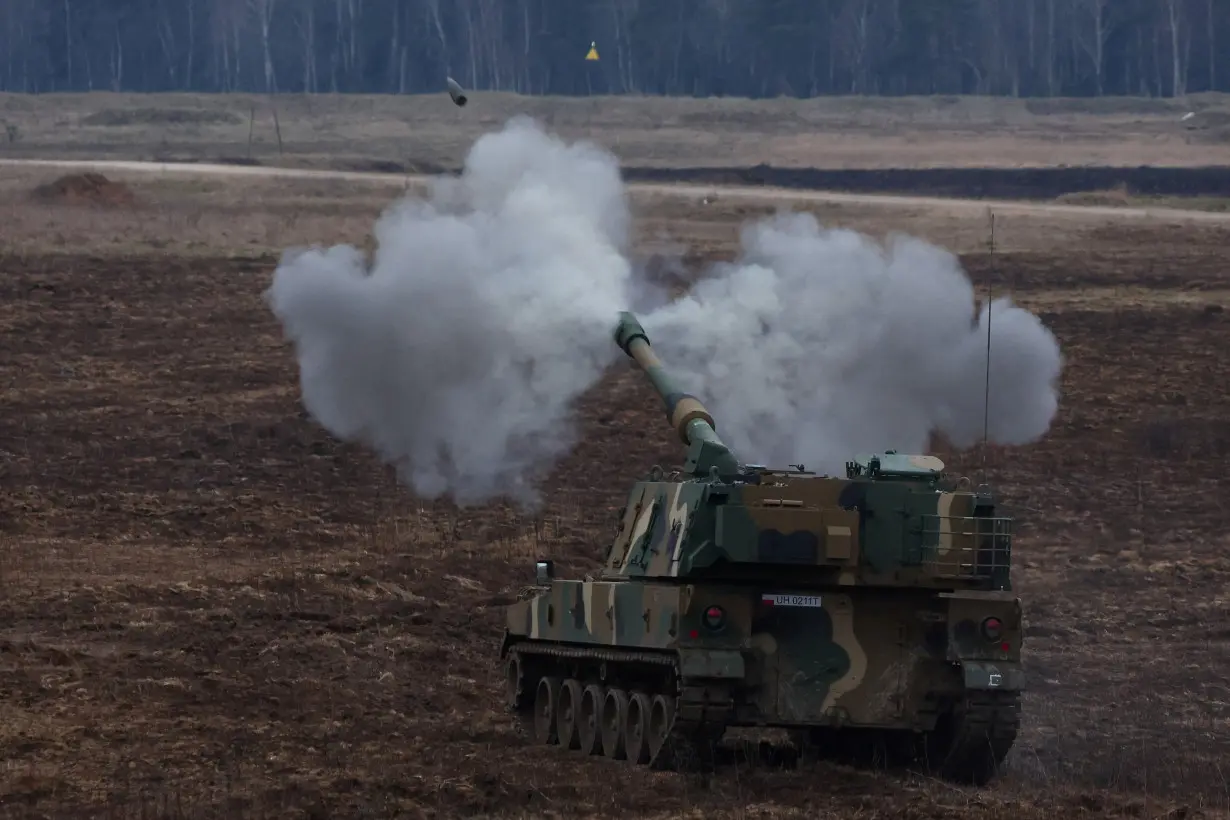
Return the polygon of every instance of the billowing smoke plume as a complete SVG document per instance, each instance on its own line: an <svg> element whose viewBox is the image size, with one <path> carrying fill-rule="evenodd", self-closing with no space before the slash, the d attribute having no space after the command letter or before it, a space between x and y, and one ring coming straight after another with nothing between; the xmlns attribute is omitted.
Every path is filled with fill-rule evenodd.
<svg viewBox="0 0 1230 820"><path fill-rule="evenodd" d="M656 350L715 415L721 436L744 458L779 466L800 461L820 471L838 471L853 454L894 448L906 452L924 452L930 432L940 430L959 447L978 441L983 431L986 381L987 306L976 323L974 288L954 255L917 239L896 236L884 246L850 230L823 230L810 214L787 214L745 227L741 258L695 285L690 294L642 319ZM1044 435L1057 409L1056 382L1062 362L1058 344L1035 316L1002 299L991 304L991 356L988 431L991 441L1009 444L1025 443Z"/></svg>
<svg viewBox="0 0 1230 820"><path fill-rule="evenodd" d="M397 465L401 475L423 498L447 494L464 504L504 495L532 505L536 473L575 443L568 408L619 352L610 339L616 313L626 305L630 270L624 251L630 221L616 158L592 146L564 144L523 119L475 142L460 179L439 179L427 201L406 198L383 215L373 230L379 247L369 269L361 252L350 246L287 253L276 272L267 298L297 347L304 404L312 416L339 438L363 442Z"/></svg>
<svg viewBox="0 0 1230 820"><path fill-rule="evenodd" d="M942 430L960 447L982 435L987 310L976 325L974 289L953 255L918 240L900 238L883 247L851 231L823 231L809 215L783 216L746 227L742 257L696 285L688 296L668 304L635 276L626 252L629 216L616 158L590 144L565 144L521 118L474 143L461 178L438 180L428 200L406 199L385 213L374 228L378 249L371 264L352 246L287 252L267 296L298 352L304 404L315 419L338 437L366 444L396 466L420 497L448 496L465 505L504 495L533 506L537 478L575 443L571 405L620 353L610 337L619 310L635 307L662 359L716 414L720 434L747 460L833 470L859 451L922 451L932 429ZM1056 408L1055 382L1062 362L1055 341L1033 315L1000 300L992 306L990 437L1002 443L1023 443L1045 434Z"/></svg>

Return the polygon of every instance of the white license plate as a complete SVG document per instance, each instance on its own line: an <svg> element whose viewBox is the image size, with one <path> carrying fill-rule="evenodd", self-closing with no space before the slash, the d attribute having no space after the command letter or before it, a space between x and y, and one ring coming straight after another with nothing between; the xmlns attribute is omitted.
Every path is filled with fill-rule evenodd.
<svg viewBox="0 0 1230 820"><path fill-rule="evenodd" d="M804 607L818 608L821 607L821 597L817 596L784 594L764 594L762 597L762 604L769 606Z"/></svg>

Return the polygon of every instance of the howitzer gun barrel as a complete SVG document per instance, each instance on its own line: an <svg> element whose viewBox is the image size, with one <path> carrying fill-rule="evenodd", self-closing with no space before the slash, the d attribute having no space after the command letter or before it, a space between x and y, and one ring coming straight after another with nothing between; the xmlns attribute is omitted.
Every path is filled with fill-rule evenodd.
<svg viewBox="0 0 1230 820"><path fill-rule="evenodd" d="M655 354L644 329L632 313L622 311L615 333L615 341L626 354L635 361L645 373L663 400L667 418L684 444L691 446L707 444L712 455L718 457L720 468L737 470L737 463L717 434L713 417L699 400L681 389Z"/></svg>

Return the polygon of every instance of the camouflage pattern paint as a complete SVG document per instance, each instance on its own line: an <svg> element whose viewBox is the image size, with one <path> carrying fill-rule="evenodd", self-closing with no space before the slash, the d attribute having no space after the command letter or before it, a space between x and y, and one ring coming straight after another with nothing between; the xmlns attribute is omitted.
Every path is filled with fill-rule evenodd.
<svg viewBox="0 0 1230 820"><path fill-rule="evenodd" d="M981 688L1020 689L1019 679L1010 672L1019 661L1020 609L1017 599L1003 593L957 593L923 596L868 589L818 593L818 607L777 606L764 603L763 596L800 591L788 588L750 589L746 586L555 580L548 592L510 606L506 622L509 637L579 646L614 647L669 652L698 673L692 677L738 678L742 695L735 722L750 725L819 725L929 728L933 724L924 713L924 703L938 694L958 696L970 674L960 671L969 662ZM988 617L998 617L1004 625L1000 639L990 643L976 633L979 624ZM709 629L703 614L716 605L726 614L720 630ZM994 687L988 685L988 663L1001 670Z"/></svg>
<svg viewBox="0 0 1230 820"><path fill-rule="evenodd" d="M941 719L958 722L948 735L958 768L977 781L994 768L1015 738L1023 635L1021 605L1011 590L1011 519L997 515L990 491L963 489L964 480L949 482L938 457L890 452L854 457L842 477L741 465L717 435L713 419L700 401L677 388L631 313L622 315L615 341L641 367L662 397L667 419L689 450L681 472L665 475L659 469L632 487L598 578L586 581L553 579L533 597L509 606L501 656L509 658L510 704L524 711L527 688L573 676L625 696L647 686L676 705L677 740L730 725L933 730ZM988 751L984 728L995 727L994 751Z"/></svg>
<svg viewBox="0 0 1230 820"><path fill-rule="evenodd" d="M717 564L765 564L814 569L813 576L841 585L869 583L877 585L944 588L963 582L975 586L994 574L1006 589L1010 553L1007 538L991 535L994 529L1006 530L1007 519L979 513L977 495L901 483L879 486L867 481L759 471L755 483L733 485L693 480L639 482L634 486L623 513L619 534L608 550L603 577L684 577ZM904 516L876 515L886 509L905 512Z"/></svg>

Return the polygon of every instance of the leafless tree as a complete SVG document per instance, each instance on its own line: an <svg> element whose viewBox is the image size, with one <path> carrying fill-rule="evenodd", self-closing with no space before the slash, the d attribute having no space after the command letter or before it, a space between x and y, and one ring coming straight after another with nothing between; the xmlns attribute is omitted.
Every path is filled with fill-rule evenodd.
<svg viewBox="0 0 1230 820"><path fill-rule="evenodd" d="M606 92L765 95L976 93L1051 96L1122 94L1178 95L1205 90L1230 91L1230 72L1221 69L1220 34L1230 26L1229 0L736 0L105 0L5 0L0 3L0 90L39 91L108 87L125 90L412 92L438 91L449 74L471 87L565 94ZM591 40L600 43L601 59L597 65L582 60Z"/></svg>

